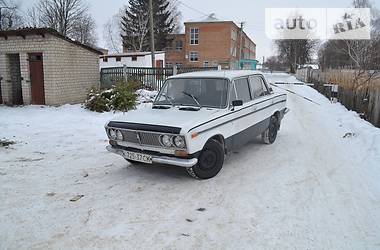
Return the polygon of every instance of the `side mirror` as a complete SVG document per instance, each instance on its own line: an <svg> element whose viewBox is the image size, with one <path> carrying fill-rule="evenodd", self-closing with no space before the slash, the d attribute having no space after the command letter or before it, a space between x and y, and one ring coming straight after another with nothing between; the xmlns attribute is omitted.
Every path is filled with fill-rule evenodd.
<svg viewBox="0 0 380 250"><path fill-rule="evenodd" d="M243 105L243 101L241 100L233 100L232 102L232 106L236 107L237 106L242 106Z"/></svg>

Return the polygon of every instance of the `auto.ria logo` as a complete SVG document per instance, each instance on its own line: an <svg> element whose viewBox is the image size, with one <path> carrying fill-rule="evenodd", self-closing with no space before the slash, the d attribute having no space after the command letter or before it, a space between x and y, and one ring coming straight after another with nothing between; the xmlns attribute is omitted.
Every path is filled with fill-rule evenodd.
<svg viewBox="0 0 380 250"><path fill-rule="evenodd" d="M354 39L370 39L370 8L270 8L265 10L265 27L266 35L271 39L319 39L323 40L330 39L345 39L349 40Z"/></svg>

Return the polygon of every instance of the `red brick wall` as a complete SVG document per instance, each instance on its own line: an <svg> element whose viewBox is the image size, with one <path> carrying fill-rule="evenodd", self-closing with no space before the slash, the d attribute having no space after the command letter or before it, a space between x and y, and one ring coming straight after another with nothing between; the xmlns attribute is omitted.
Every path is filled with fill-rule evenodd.
<svg viewBox="0 0 380 250"><path fill-rule="evenodd" d="M185 23L185 34L174 35L173 46L174 50L166 50L166 63L171 63L174 65L177 61L188 67L203 67L205 61L209 61L209 66L220 65L226 68L237 62L240 56L240 31L234 22L225 21L227 22L203 22L197 23L193 22ZM255 52L251 51L251 47L255 47L254 43L249 38L244 32L242 42L244 50L245 59L255 59ZM199 28L199 41L198 45L190 45L190 28ZM175 40L179 39L183 40L183 51L175 51ZM190 51L198 52L198 62L190 62ZM231 37L232 30L236 31L236 39L234 42ZM231 51L231 47L236 50L235 57ZM246 41L247 39L250 46L246 47Z"/></svg>

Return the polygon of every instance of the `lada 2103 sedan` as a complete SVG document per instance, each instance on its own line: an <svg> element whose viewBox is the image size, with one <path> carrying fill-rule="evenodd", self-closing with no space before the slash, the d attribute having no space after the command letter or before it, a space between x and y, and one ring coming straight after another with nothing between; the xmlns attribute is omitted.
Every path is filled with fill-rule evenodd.
<svg viewBox="0 0 380 250"><path fill-rule="evenodd" d="M275 141L282 119L287 112L286 103L286 94L275 93L267 83L263 74L258 71L238 70L236 71L210 71L187 73L170 77L166 80L151 107L138 109L125 114L108 122L105 127L109 140L107 150L120 155L131 163L162 164L174 165L185 168L190 175L196 178L205 179L214 177L221 169L227 153L245 144L252 139L260 135L264 143L270 144Z"/></svg>

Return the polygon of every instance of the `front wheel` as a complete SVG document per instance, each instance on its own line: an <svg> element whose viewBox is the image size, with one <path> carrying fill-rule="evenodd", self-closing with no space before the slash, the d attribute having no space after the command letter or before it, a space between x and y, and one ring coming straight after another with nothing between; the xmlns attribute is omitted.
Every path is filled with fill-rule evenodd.
<svg viewBox="0 0 380 250"><path fill-rule="evenodd" d="M262 133L261 138L262 136L262 141L266 144L271 144L276 140L278 129L279 131L279 124L278 120L276 116L272 116L270 119L270 123L267 129Z"/></svg>
<svg viewBox="0 0 380 250"><path fill-rule="evenodd" d="M204 179L208 179L213 177L217 175L221 169L223 165L224 159L224 150L223 145L219 142L215 140L211 140L207 142L198 158L198 163L194 166L190 168L186 168L189 175L195 178Z"/></svg>

